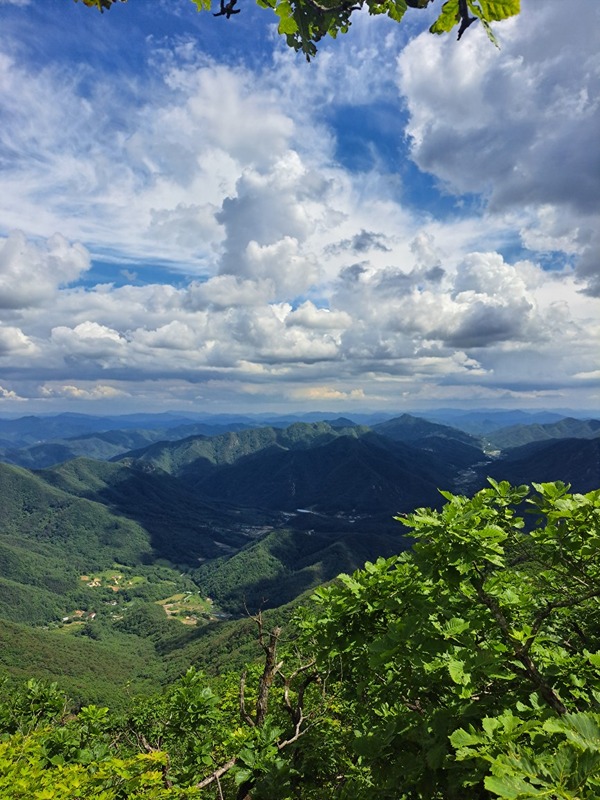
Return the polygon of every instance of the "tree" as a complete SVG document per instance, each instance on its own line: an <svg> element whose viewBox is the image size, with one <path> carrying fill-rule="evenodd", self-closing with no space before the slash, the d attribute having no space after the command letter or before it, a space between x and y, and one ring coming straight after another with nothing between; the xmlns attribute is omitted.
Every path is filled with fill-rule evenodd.
<svg viewBox="0 0 600 800"><path fill-rule="evenodd" d="M279 33L285 36L288 45L297 51L302 51L308 60L318 52L316 45L326 34L334 38L339 33L346 33L351 25L351 18L354 13L366 8L371 16L384 14L400 23L408 9L425 9L433 0L256 0L259 7L273 10L279 19ZM509 18L520 12L520 0L445 0L438 18L430 28L432 33L441 34L450 31L458 25L458 40L473 22L480 20L491 40L496 42L489 23ZM220 0L219 10L213 16L224 16L227 20L241 11L236 7L238 0ZM118 2L127 2L127 0L81 0L87 7L95 7L102 12L109 9ZM212 10L212 0L191 0L199 10Z"/></svg>
<svg viewBox="0 0 600 800"><path fill-rule="evenodd" d="M334 690L346 705L345 715L354 730L352 768L345 774L354 785L348 796L394 800L489 800L497 796L512 800L542 799L591 800L600 796L600 491L573 496L562 483L535 485L536 492L490 480L491 486L469 499L443 492L448 502L440 512L422 508L398 520L413 529L414 547L410 552L371 564L352 576L342 576L339 585L316 591L317 610L308 610L302 623L307 643L317 654L317 669L338 679Z"/></svg>

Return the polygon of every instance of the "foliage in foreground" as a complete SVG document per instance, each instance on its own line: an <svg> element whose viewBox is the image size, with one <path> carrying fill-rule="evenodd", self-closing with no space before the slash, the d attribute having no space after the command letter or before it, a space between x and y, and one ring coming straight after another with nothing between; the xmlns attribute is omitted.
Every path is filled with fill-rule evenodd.
<svg viewBox="0 0 600 800"><path fill-rule="evenodd" d="M273 10L279 19L278 32L286 37L287 44L295 50L303 52L308 59L317 53L316 43L328 35L334 38L340 33L346 33L351 25L351 15L365 8L372 15L386 15L397 22L401 22L409 7L413 9L424 9L434 0L318 0L256 0L261 8ZM449 32L458 25L458 39L474 21L480 20L491 40L496 42L489 23L509 18L520 12L520 0L446 0L437 19L429 30L437 34ZM223 16L228 20L242 10L236 7L238 0L220 0L219 10L213 16ZM85 5L102 11L110 9L118 0L81 0ZM191 0L199 11L212 9L213 3L209 0Z"/></svg>
<svg viewBox="0 0 600 800"><path fill-rule="evenodd" d="M448 502L439 514L423 508L399 520L413 529L414 547L410 553L372 564L352 577L343 577L340 586L317 592L318 611L308 616L304 628L313 636L320 667L339 674L339 692L351 706L357 754L379 780L377 788L382 797L435 798L494 797L597 798L600 760L597 733L600 693L600 492L571 496L563 484L536 485L537 494L528 499L529 488L494 482L471 499L443 493Z"/></svg>
<svg viewBox="0 0 600 800"><path fill-rule="evenodd" d="M447 503L440 513L423 508L399 520L413 530L413 551L377 562L314 595L312 608L302 610L296 622L300 637L285 643L281 628L265 631L260 615L256 618L264 664L248 668L248 674L209 679L192 669L160 697L137 701L121 719L111 717L107 710L90 706L69 717L57 689L31 681L0 706L0 797L55 798L226 798L266 800L346 798L388 800L594 800L600 793L600 491L574 496L560 483L517 487L494 482L471 499L444 493Z"/></svg>

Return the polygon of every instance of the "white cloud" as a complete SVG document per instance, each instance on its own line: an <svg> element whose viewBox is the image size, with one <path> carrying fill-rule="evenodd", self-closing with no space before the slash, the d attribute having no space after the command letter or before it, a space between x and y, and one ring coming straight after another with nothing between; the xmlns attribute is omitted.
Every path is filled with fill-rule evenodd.
<svg viewBox="0 0 600 800"><path fill-rule="evenodd" d="M0 239L0 309L15 309L38 305L49 300L51 295L60 287L74 281L90 267L90 259L87 250L80 244L69 244L63 236L55 234L44 243L29 243L22 231L14 231L7 239Z"/></svg>
<svg viewBox="0 0 600 800"><path fill-rule="evenodd" d="M300 326L308 329L321 330L336 330L340 331L350 328L352 324L352 318L346 311L332 311L329 309L316 307L312 302L307 300L296 309L288 314L285 321L288 326Z"/></svg>
<svg viewBox="0 0 600 800"><path fill-rule="evenodd" d="M0 358L8 356L21 356L29 354L35 351L35 347L32 342L19 328L0 325Z"/></svg>
<svg viewBox="0 0 600 800"><path fill-rule="evenodd" d="M275 298L275 288L271 280L242 280L232 275L218 275L204 283L192 282L188 289L184 303L184 307L194 310L204 309L210 306L223 309L238 306L256 306L261 305Z"/></svg>
<svg viewBox="0 0 600 800"><path fill-rule="evenodd" d="M0 401L7 401L26 402L26 398L21 397L15 392L0 385Z"/></svg>
<svg viewBox="0 0 600 800"><path fill-rule="evenodd" d="M65 326L60 326L53 329L51 333L51 341L67 358L71 357L86 360L95 360L101 368L107 366L122 354L125 356L125 338L115 330L95 322L87 321L72 328Z"/></svg>
<svg viewBox="0 0 600 800"><path fill-rule="evenodd" d="M113 386L98 384L89 387L71 384L53 385L49 384L41 387L40 393L43 398L64 398L70 400L110 400L127 396L127 393Z"/></svg>
<svg viewBox="0 0 600 800"><path fill-rule="evenodd" d="M597 371L598 301L593 298L600 236L595 231L596 179L592 132L596 121L597 54L590 32L597 11L577 0L567 34L581 47L559 47L563 5L547 0L541 10L524 9L522 19L502 25L499 53L475 28L461 41L420 36L400 56L399 86L406 99L415 161L453 192L483 192L484 201L436 218L405 203L403 181L375 150L367 172L336 158L336 128L343 139L343 126L331 112L346 108L364 111L366 137L371 110L384 100L401 156L407 147L393 69L401 34L380 35L379 20L360 20L352 37L308 66L278 51L274 70L222 66L186 48L157 57L151 84L138 76L117 86L108 72L95 82L87 64L66 71L52 62L37 74L16 56L3 56L0 207L2 224L23 229L0 241L0 351L5 385L21 396L77 400L161 397L160 403L233 403L240 394L256 403L358 403L375 406L469 398L505 402L564 399L579 386L583 404ZM89 284L89 250L112 258L116 277L141 285ZM158 262L173 266L173 282L150 283L146 266ZM569 267L547 273L541 265L555 250L563 261L578 259L576 276ZM532 251L527 260L511 254L518 239ZM544 24L534 34L529 14ZM587 280L589 297L575 280Z"/></svg>
<svg viewBox="0 0 600 800"><path fill-rule="evenodd" d="M341 391L331 386L308 386L295 389L290 392L290 398L313 402L332 401L365 401L365 392L361 389L352 389L348 391Z"/></svg>
<svg viewBox="0 0 600 800"><path fill-rule="evenodd" d="M595 142L600 125L600 55L594 42L600 19L600 5L582 0L572 0L567 14L563 3L553 0L537 5L525 4L520 16L503 24L501 34L502 50L490 48L483 35L465 36L458 48L452 40L418 36L399 56L399 85L411 114L407 130L412 139L412 154L420 168L434 174L453 192L484 192L493 213L519 209L521 234L525 244L536 249L558 250L582 255L580 277L600 288L597 241L592 245L590 239L599 228L598 201L600 194L600 150Z"/></svg>

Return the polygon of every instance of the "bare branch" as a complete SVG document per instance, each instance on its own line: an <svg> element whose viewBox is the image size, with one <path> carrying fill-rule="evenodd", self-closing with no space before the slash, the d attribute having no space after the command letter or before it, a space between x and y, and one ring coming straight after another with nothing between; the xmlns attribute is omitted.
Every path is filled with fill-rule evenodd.
<svg viewBox="0 0 600 800"><path fill-rule="evenodd" d="M228 761L203 780L196 784L194 788L202 789L216 781L217 781L232 768L237 762L238 758L234 757Z"/></svg>
<svg viewBox="0 0 600 800"><path fill-rule="evenodd" d="M247 674L245 670L240 677L240 690L239 694L240 700L240 713L241 719L247 723L251 727L255 727L255 722L249 714L247 713L245 705L245 690L246 676Z"/></svg>
<svg viewBox="0 0 600 800"><path fill-rule="evenodd" d="M545 701L560 715L565 715L567 709L540 672L523 645L512 636L510 626L496 599L483 590L483 579L481 575L479 580L473 582L474 587L481 602L490 610L502 632L506 642L513 650L515 658L520 662L527 677L540 692Z"/></svg>
<svg viewBox="0 0 600 800"><path fill-rule="evenodd" d="M461 22L458 33L458 40L460 40L462 36L469 26L476 21L476 17L471 17L469 16L467 0L459 0L459 13L461 20Z"/></svg>
<svg viewBox="0 0 600 800"><path fill-rule="evenodd" d="M600 597L600 589L595 589L585 594L570 599L548 603L545 609L538 614L532 626L532 632L523 647L523 650L526 654L530 649L545 620L557 609L564 608L573 608L588 600L595 598Z"/></svg>
<svg viewBox="0 0 600 800"><path fill-rule="evenodd" d="M360 10L362 7L364 0L358 5L354 5L350 2L343 2L337 5L328 6L322 5L315 0L306 0L306 2L316 10L323 13L343 11L348 11L349 13Z"/></svg>

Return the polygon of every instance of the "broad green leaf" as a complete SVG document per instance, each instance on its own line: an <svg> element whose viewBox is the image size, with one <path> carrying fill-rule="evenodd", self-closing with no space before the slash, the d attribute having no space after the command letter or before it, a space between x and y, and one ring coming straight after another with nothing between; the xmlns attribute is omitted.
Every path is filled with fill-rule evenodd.
<svg viewBox="0 0 600 800"><path fill-rule="evenodd" d="M456 749L480 744L485 741L484 737L478 734L468 732L463 729L458 729L451 734L449 738L452 745Z"/></svg>
<svg viewBox="0 0 600 800"><path fill-rule="evenodd" d="M442 7L441 13L435 23L430 28L430 33L440 34L448 32L456 25L460 18L459 11L459 0L448 0Z"/></svg>
<svg viewBox="0 0 600 800"><path fill-rule="evenodd" d="M481 17L489 22L503 20L516 15L520 13L520 0L469 0L469 5L473 13L477 13L476 8L480 8L483 16Z"/></svg>
<svg viewBox="0 0 600 800"><path fill-rule="evenodd" d="M275 12L280 19L278 29L279 33L291 35L298 32L298 26L296 21L293 16L293 10L290 4L287 0L284 0L275 7Z"/></svg>
<svg viewBox="0 0 600 800"><path fill-rule="evenodd" d="M470 682L470 674L464 671L464 662L452 659L448 664L448 671L453 682L459 685L468 685Z"/></svg>
<svg viewBox="0 0 600 800"><path fill-rule="evenodd" d="M496 776L486 776L484 782L485 788L497 795L508 800L529 800L529 798L534 798L543 796L548 797L547 791L539 790L532 786L519 776L513 775L504 775L500 777Z"/></svg>
<svg viewBox="0 0 600 800"><path fill-rule="evenodd" d="M600 652L592 653L584 650L584 654L591 664L596 667L600 667Z"/></svg>

